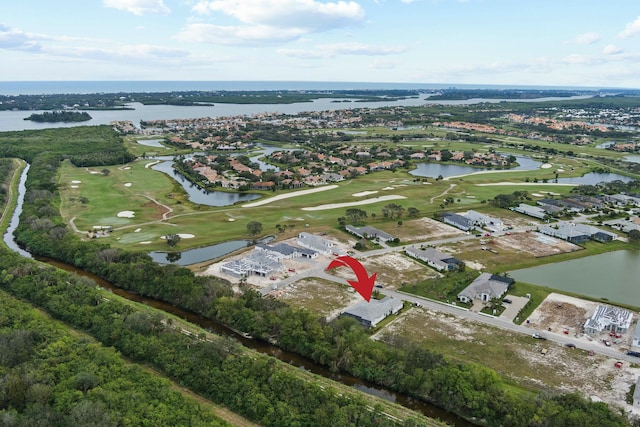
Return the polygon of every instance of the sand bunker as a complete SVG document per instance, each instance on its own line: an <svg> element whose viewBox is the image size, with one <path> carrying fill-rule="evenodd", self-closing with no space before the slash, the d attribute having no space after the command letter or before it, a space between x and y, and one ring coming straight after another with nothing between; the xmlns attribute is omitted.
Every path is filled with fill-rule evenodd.
<svg viewBox="0 0 640 427"><path fill-rule="evenodd" d="M133 231L136 233L137 233L141 231L142 229L141 228L137 228L137 229Z"/></svg>
<svg viewBox="0 0 640 427"><path fill-rule="evenodd" d="M83 181L77 180L72 180L71 183L74 184L79 184Z"/></svg>
<svg viewBox="0 0 640 427"><path fill-rule="evenodd" d="M70 188L79 188L79 186L77 185L71 185Z"/></svg>
<svg viewBox="0 0 640 427"><path fill-rule="evenodd" d="M352 194L353 197L359 197L366 196L378 193L377 189L376 191L365 191L357 193Z"/></svg>
<svg viewBox="0 0 640 427"><path fill-rule="evenodd" d="M235 218L228 218L229 223L230 222L234 222L235 220Z"/></svg>
<svg viewBox="0 0 640 427"><path fill-rule="evenodd" d="M151 244L153 242L149 241L144 241L140 242L140 244L147 245L147 244Z"/></svg>
<svg viewBox="0 0 640 427"><path fill-rule="evenodd" d="M566 171L563 169L557 169L557 172L561 173Z"/></svg>
<svg viewBox="0 0 640 427"><path fill-rule="evenodd" d="M196 237L194 236L196 235L185 233L186 234L180 233L176 234L181 238L184 239L188 239ZM161 239L166 239L166 236L161 236Z"/></svg>
<svg viewBox="0 0 640 427"><path fill-rule="evenodd" d="M284 194L272 197L268 199L246 204L242 207L255 207L260 206L271 203L271 202L299 196L333 189L338 188L338 185L330 185L326 186L305 190L298 191Z"/></svg>
<svg viewBox="0 0 640 427"><path fill-rule="evenodd" d="M540 165L541 170L542 169L548 169L552 167L552 165L547 163Z"/></svg>
<svg viewBox="0 0 640 427"><path fill-rule="evenodd" d="M124 218L134 218L135 214L135 212L133 211L122 211L117 214L117 217Z"/></svg>
<svg viewBox="0 0 640 427"><path fill-rule="evenodd" d="M532 196L537 197L544 197L544 195L539 193L531 193Z"/></svg>
<svg viewBox="0 0 640 427"><path fill-rule="evenodd" d="M396 188L394 187L388 186L390 187L386 187L381 190L392 190Z"/></svg>
<svg viewBox="0 0 640 427"><path fill-rule="evenodd" d="M131 187L132 185L132 183L124 183L124 186L127 187Z"/></svg>
<svg viewBox="0 0 640 427"><path fill-rule="evenodd" d="M161 162L159 161L155 161L145 164L145 168L148 168Z"/></svg>
<svg viewBox="0 0 640 427"><path fill-rule="evenodd" d="M376 203L391 200L406 199L406 196L394 195L389 195L387 196L382 196L370 199L367 199L355 202L340 203L334 204L329 204L321 205L313 207L305 207L301 210L308 211L312 211L333 209L347 207L364 205Z"/></svg>

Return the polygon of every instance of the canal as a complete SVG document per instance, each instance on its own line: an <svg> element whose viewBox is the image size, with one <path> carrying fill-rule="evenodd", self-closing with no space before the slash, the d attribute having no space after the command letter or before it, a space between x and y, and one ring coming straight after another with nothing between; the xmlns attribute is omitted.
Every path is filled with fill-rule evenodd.
<svg viewBox="0 0 640 427"><path fill-rule="evenodd" d="M126 299L147 305L179 317L206 330L219 335L236 339L243 345L260 353L268 355L294 366L354 388L362 392L393 402L420 413L428 417L438 419L456 427L472 427L474 424L456 415L436 406L393 391L389 389L344 373L336 373L323 366L316 363L312 360L291 352L285 351L274 345L258 340L246 337L211 319L184 310L162 301L132 293L117 287L99 277L70 265L53 259L41 257L34 257L39 261L52 265L59 268L93 280L98 285L109 291Z"/></svg>

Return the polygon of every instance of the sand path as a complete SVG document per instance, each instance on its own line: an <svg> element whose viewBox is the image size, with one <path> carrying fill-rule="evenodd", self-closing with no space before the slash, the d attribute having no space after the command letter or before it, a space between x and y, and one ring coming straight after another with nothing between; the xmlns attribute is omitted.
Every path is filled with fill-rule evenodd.
<svg viewBox="0 0 640 427"><path fill-rule="evenodd" d="M275 201L281 200L294 197L325 191L340 187L337 185L329 185L326 186L305 190L298 191L285 194L283 194L259 201L242 205L242 207L248 208L260 206L271 203Z"/></svg>
<svg viewBox="0 0 640 427"><path fill-rule="evenodd" d="M362 200L354 202L349 202L333 204L326 204L313 207L305 207L300 209L306 211L311 211L326 210L347 207L357 206L371 204L391 200L406 199L406 196L394 195L389 195L387 196L381 196L374 198Z"/></svg>

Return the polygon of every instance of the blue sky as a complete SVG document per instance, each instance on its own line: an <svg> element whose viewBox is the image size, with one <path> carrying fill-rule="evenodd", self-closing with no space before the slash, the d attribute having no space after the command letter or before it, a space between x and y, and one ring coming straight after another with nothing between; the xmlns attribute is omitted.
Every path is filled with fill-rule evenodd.
<svg viewBox="0 0 640 427"><path fill-rule="evenodd" d="M2 1L0 8L0 80L270 80L528 85L618 87L640 88L640 2L636 0L603 1L599 0L56 0Z"/></svg>

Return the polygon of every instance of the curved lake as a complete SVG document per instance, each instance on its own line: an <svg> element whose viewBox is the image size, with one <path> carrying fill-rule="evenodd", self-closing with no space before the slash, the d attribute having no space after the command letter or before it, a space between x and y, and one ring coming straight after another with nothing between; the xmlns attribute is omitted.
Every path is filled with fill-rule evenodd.
<svg viewBox="0 0 640 427"><path fill-rule="evenodd" d="M206 191L189 181L182 175L173 169L173 157L157 157L162 162L152 166L152 169L166 174L177 181L189 195L189 200L194 203L203 205L219 207L232 205L239 202L248 202L262 197L257 194L216 191Z"/></svg>
<svg viewBox="0 0 640 427"><path fill-rule="evenodd" d="M543 163L535 160L534 160L527 156L516 156L518 166L510 169L488 168L481 168L462 165L435 163L418 163L415 169L409 172L411 175L423 177L430 177L434 178L441 176L444 178L453 177L486 171L504 170L512 171L535 170L539 168Z"/></svg>
<svg viewBox="0 0 640 427"><path fill-rule="evenodd" d="M509 272L510 276L516 280L541 286L547 286L555 289L567 291L596 298L604 298L611 301L640 307L640 251L625 250L606 253L573 260L533 267Z"/></svg>

